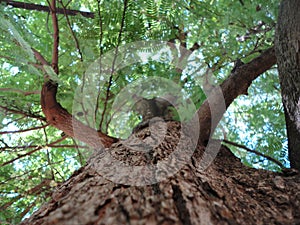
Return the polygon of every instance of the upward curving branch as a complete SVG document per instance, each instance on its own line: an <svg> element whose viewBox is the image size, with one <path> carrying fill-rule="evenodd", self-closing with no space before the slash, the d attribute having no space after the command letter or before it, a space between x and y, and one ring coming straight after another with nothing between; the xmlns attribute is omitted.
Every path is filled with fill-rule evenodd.
<svg viewBox="0 0 300 225"><path fill-rule="evenodd" d="M57 102L56 98L57 88L59 86L51 81L48 81L43 85L41 95L41 102L43 113L45 114L47 122L57 128L63 131L67 135L85 143L94 148L110 147L112 143L117 142L118 139L109 136L86 125L79 121L75 118L65 109Z"/></svg>
<svg viewBox="0 0 300 225"><path fill-rule="evenodd" d="M210 136L213 132L221 119L226 110L230 105L238 96L243 94L247 94L247 91L253 80L276 64L276 59L274 47L271 47L265 51L260 55L248 63L242 65L234 70L226 80L221 84L220 88L215 88L208 97L198 110L197 113L199 119L200 129L200 137L199 139L200 143L205 144L209 140Z"/></svg>
<svg viewBox="0 0 300 225"><path fill-rule="evenodd" d="M75 138L85 143L94 148L110 147L113 142L119 141L118 139L111 137L84 124L76 119L65 109L57 102L56 97L57 92L58 84L51 80L48 80L43 84L41 94L41 103L42 109L48 123L61 130L67 135ZM56 74L59 74L58 63L59 32L58 23L56 13L56 0L52 0L50 7L51 11L54 32L53 37L52 66L53 69ZM49 65L42 55L37 51L33 49L34 54L37 60L43 65Z"/></svg>
<svg viewBox="0 0 300 225"><path fill-rule="evenodd" d="M118 139L109 136L101 132L87 126L73 117L70 113L59 104L56 99L56 96L58 85L51 80L44 83L42 87L41 96L41 103L42 109L48 123L64 132L67 135L85 143L94 148L109 147L113 143L118 141ZM45 58L36 50L32 48L35 58L43 65L49 65Z"/></svg>

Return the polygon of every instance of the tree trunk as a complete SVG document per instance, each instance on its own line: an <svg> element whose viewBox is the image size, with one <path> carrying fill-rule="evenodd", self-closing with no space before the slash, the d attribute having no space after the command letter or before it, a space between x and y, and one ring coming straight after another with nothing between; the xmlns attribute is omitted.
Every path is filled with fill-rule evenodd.
<svg viewBox="0 0 300 225"><path fill-rule="evenodd" d="M193 136L193 128L173 121L168 122L158 121L152 124L153 127L146 127L133 134L124 142L90 130L78 138L94 147L98 147L100 142L108 148L95 151L86 166L77 171L70 179L58 186L53 193L49 202L45 204L29 218L21 223L34 225L47 224L75 225L108 224L181 224L185 225L196 224L300 224L300 175L294 171L287 171L283 173L277 173L249 168L243 165L231 152L227 147L223 146L219 149L220 143L216 141L211 142L208 149L201 144L206 142L228 106L237 96L246 92L253 79L272 66L275 62L274 52L272 48L262 54L261 58L255 59L234 71L231 75L221 86L225 102L225 106L222 111L218 111L207 102L198 110L199 120L201 126L200 141L196 142L199 138ZM74 127L70 127L70 123L77 128L84 127L79 121L72 122L74 118L55 101L57 86L50 83L45 83L42 92L42 107L48 122L52 125L72 136ZM219 92L208 97L216 105L215 97L220 97ZM214 121L210 121L213 113L219 113ZM93 140L88 136L90 132L94 133ZM212 161L215 156L214 152L218 152L216 158Z"/></svg>
<svg viewBox="0 0 300 225"><path fill-rule="evenodd" d="M141 141L143 150L150 146L156 139L150 135L149 127L145 128L129 138L126 142L112 144L111 148L104 151L95 151L87 165L79 170L67 181L58 187L52 195L52 199L21 224L42 225L59 224L63 225L120 224L181 224L186 225L193 224L197 225L202 224L300 224L300 178L299 174L283 174L249 168L243 165L226 147L222 147L213 163L207 169L203 161L205 148L200 146L197 147L188 162L179 166L185 155L189 154L190 148L193 144L187 130L181 131L181 126L176 122L168 122L167 131L163 142L147 151L133 151L132 147L137 141L137 136ZM177 156L174 150L178 144L178 139L185 139ZM160 161L166 161L165 166L158 166ZM124 164L115 163L112 159L123 162ZM136 173L136 168L142 173ZM116 183L109 180L119 181Z"/></svg>
<svg viewBox="0 0 300 225"><path fill-rule="evenodd" d="M216 141L211 142L206 150L201 144L209 139L210 134L214 129L220 118L230 104L237 96L246 92L253 79L272 66L275 62L274 50L270 48L259 57L235 70L231 75L221 86L225 102L225 106L222 111L217 111L215 98L220 100L220 92L212 93L207 101L198 111L201 127L200 142L194 134L192 125L181 124L173 121L166 124L159 120L149 127L139 130L128 139L124 141L115 139L85 126L60 106L56 99L57 85L47 81L43 86L41 98L42 107L48 122L70 136L75 136L74 129L84 133L77 135L78 139L96 148L103 146L108 148L95 151L85 167L76 172L69 180L62 184L53 192L51 200L21 224L81 224L223 224L264 224L268 223L295 224L300 222L300 188L297 184L300 180L297 174L281 174L247 168L224 146L219 150L220 143ZM214 122L205 123L211 121L213 113L219 113ZM212 164L210 164L218 151L218 155ZM236 83L244 85L235 86ZM164 140L160 141L161 136Z"/></svg>
<svg viewBox="0 0 300 225"><path fill-rule="evenodd" d="M300 5L300 1L296 0L284 0L281 5L279 14L276 37L276 51L282 94L283 106L284 104L288 140L289 158L291 167L300 170L300 15L299 11Z"/></svg>

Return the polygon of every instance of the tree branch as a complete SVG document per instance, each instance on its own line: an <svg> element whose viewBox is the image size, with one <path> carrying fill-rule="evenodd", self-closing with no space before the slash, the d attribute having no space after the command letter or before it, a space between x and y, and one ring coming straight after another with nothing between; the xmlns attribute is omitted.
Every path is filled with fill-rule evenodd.
<svg viewBox="0 0 300 225"><path fill-rule="evenodd" d="M29 131L36 130L47 127L48 126L50 125L48 124L44 124L46 125L35 127L34 127L26 129L13 131L6 131L0 132L0 135L6 134L19 133L27 132Z"/></svg>
<svg viewBox="0 0 300 225"><path fill-rule="evenodd" d="M35 57L37 61L38 61L43 65L49 65L48 61L40 54L41 53L36 50L37 49L31 48L31 50L32 50Z"/></svg>
<svg viewBox="0 0 300 225"><path fill-rule="evenodd" d="M106 91L106 98L104 102L104 105L101 119L99 125L99 130L102 130L102 126L103 124L104 118L107 108L108 101L110 96L110 89L112 85L113 77L114 72L115 74L115 67L117 56L119 51L119 47L121 43L122 34L124 29L125 23L126 14L128 7L128 0L124 0L123 6L123 10L120 28L118 36L117 45L115 49L115 53L112 64L111 73L109 78L108 85Z"/></svg>
<svg viewBox="0 0 300 225"><path fill-rule="evenodd" d="M51 147L51 145L54 145L62 141L68 137L66 136L63 137L49 144L43 145L45 146L40 145L34 146L23 146L23 148L34 148L34 149L28 152L23 154L19 154L18 157L12 159L1 164L0 167L2 167L11 163L24 157L28 156L41 149L43 149L43 148L48 146Z"/></svg>
<svg viewBox="0 0 300 225"><path fill-rule="evenodd" d="M52 0L50 5L52 21L53 25L53 41L52 58L52 67L55 73L58 75L59 71L58 66L58 56L59 38L59 33L58 22L56 14L56 0Z"/></svg>
<svg viewBox="0 0 300 225"><path fill-rule="evenodd" d="M110 147L112 143L118 142L118 138L111 137L86 125L79 121L75 118L65 109L57 102L56 97L57 89L58 85L51 80L43 84L41 95L41 104L44 115L45 114L47 122L51 125L63 131L67 135L85 143L92 147L97 148L106 147ZM43 56L36 50L32 49L34 53L36 59L43 65L49 65Z"/></svg>
<svg viewBox="0 0 300 225"><path fill-rule="evenodd" d="M239 148L241 148L247 151L263 157L273 162L278 165L282 168L285 168L283 164L279 161L275 159L270 156L264 154L255 150L250 149L243 145L232 142L228 140L224 139L223 142Z"/></svg>
<svg viewBox="0 0 300 225"><path fill-rule="evenodd" d="M112 143L118 141L118 139L109 136L86 125L79 121L75 118L65 109L56 101L57 85L49 81L44 84L42 88L41 101L42 108L48 122L55 127L63 131L67 135L75 138L87 144L92 147L97 148L106 147L110 147Z"/></svg>
<svg viewBox="0 0 300 225"><path fill-rule="evenodd" d="M198 110L197 113L199 119L200 127L200 134L199 141L201 144L205 144L209 141L210 136L213 132L229 106L239 95L246 94L247 96L247 91L253 80L276 64L276 58L275 54L274 47L271 47L264 52L259 56L255 58L247 64L244 64L234 70L230 75L220 86L221 87L214 88L205 101Z"/></svg>
<svg viewBox="0 0 300 225"><path fill-rule="evenodd" d="M0 2L3 2L7 4L5 5L9 5L16 8L20 8L30 10L42 11L46 12L50 12L50 11L49 7L41 5L29 3L19 2L7 0L0 0ZM64 9L58 8L57 8L56 12L59 14L66 14L72 16L80 15L87 18L94 18L94 13L89 12L85 12L76 10L70 10L66 9L64 12Z"/></svg>
<svg viewBox="0 0 300 225"><path fill-rule="evenodd" d="M24 94L22 95L26 96L34 94L40 94L40 90L30 91L25 91L17 89L11 88L0 88L0 91L17 92L16 93Z"/></svg>
<svg viewBox="0 0 300 225"><path fill-rule="evenodd" d="M37 146L36 148L24 154L18 155L18 157L12 159L1 164L0 167L2 167L9 164L13 163L13 162L22 158L30 155L39 150L43 148L43 146Z"/></svg>
<svg viewBox="0 0 300 225"><path fill-rule="evenodd" d="M96 148L105 147L109 147L113 143L117 141L118 139L110 137L102 132L98 132L94 129L82 123L76 119L65 109L56 101L56 96L58 85L51 80L44 83L41 94L41 101L42 109L45 115L47 120L50 124L63 131L67 136L74 137L92 147ZM51 5L51 10L53 25L54 34L53 35L54 41L53 45L52 62L52 67L56 74L59 72L58 67L58 54L59 36L58 23L56 15L56 0L52 0ZM36 53L35 55L39 57L41 61L45 61L40 57L41 55Z"/></svg>
<svg viewBox="0 0 300 225"><path fill-rule="evenodd" d="M72 36L74 40L76 49L77 49L78 53L80 57L80 60L82 63L83 59L83 55L81 51L79 42L76 36L74 31L73 31L69 17L67 13L67 11L66 7L61 0L60 3L62 6L65 14L66 20Z"/></svg>
<svg viewBox="0 0 300 225"><path fill-rule="evenodd" d="M45 118L41 116L32 114L27 112L21 111L22 110L11 109L5 106L1 106L0 104L0 109L2 109L4 111L16 114L24 115L23 116L32 118L37 119L41 121L45 122Z"/></svg>

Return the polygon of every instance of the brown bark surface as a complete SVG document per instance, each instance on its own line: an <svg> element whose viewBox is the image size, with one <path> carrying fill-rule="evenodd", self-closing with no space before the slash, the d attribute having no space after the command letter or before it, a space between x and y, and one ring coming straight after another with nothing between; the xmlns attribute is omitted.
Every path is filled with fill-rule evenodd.
<svg viewBox="0 0 300 225"><path fill-rule="evenodd" d="M86 166L78 171L52 194L52 199L22 224L153 224L255 224L276 223L292 224L300 221L299 208L299 188L296 184L299 179L299 175L294 175L287 177L283 174L279 174L247 168L241 164L226 147L222 147L215 161L205 170L206 160L214 157L213 152L218 151L218 143L210 145L211 150L205 152L205 148L201 145L194 147L198 137L193 136L193 128L186 128L181 132L182 126L175 122L168 122L168 130L163 143L153 147L161 135L153 133L149 127L140 130L125 141L119 141L87 126L72 117L56 100L57 85L50 81L43 85L41 97L42 108L48 122L68 135L86 143L94 148L102 147L102 144L110 149L96 151ZM201 128L200 143L205 142L227 108L238 95L245 94L252 81L260 74L270 68L276 61L274 50L271 48L257 58L235 70L231 75L221 86L221 92L213 90L209 98L210 102L204 103L198 112ZM223 111L218 111L218 105L221 100L226 102ZM217 119L212 121L211 113L217 113ZM144 169L137 171L131 169L139 166ZM195 150L193 156L190 152ZM140 150L135 150L138 145ZM184 142L179 141L184 138Z"/></svg>
<svg viewBox="0 0 300 225"><path fill-rule="evenodd" d="M50 201L42 206L39 210L21 224L41 225L56 224L66 225L117 224L182 224L186 225L193 224L197 225L204 224L300 224L300 175L296 173L284 174L250 168L243 165L230 151L227 147L222 146L214 162L204 170L202 161L205 148L199 145L189 161L172 176L168 177L164 180L147 185L137 186L126 185L126 181L131 182L132 175L126 171L116 174L117 168L104 156L108 152L96 151L86 166L77 171L72 177L55 190ZM130 165L152 165L167 157L177 145L179 124L173 122L168 122L168 132L163 143L152 149L152 153L136 152L121 143L114 143L109 150L109 156ZM129 141L135 137L145 140L149 137L149 128L145 128L136 135L130 136ZM114 183L107 178L118 175L122 184ZM166 172L171 169L176 169L177 164L173 165L171 159L170 166L164 168ZM139 176L140 177L152 179L154 175L150 173Z"/></svg>
<svg viewBox="0 0 300 225"><path fill-rule="evenodd" d="M289 157L291 167L300 170L300 35L299 37L300 29L300 15L299 13L300 1L294 0L285 0L281 4L276 35L276 53L278 61L278 67L281 86L282 100L284 105L288 139Z"/></svg>

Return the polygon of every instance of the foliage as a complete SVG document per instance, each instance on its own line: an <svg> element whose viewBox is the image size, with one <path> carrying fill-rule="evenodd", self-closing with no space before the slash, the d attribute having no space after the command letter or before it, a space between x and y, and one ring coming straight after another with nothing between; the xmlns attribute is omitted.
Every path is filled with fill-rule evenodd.
<svg viewBox="0 0 300 225"><path fill-rule="evenodd" d="M283 164L288 165L287 152L287 140L285 127L281 125L284 124L284 114L280 96L279 82L277 72L274 70L270 70L255 80L249 90L249 94L247 97L241 96L236 100L226 113L224 122L229 128L227 139L231 140L235 140L240 143L243 143L250 148L280 160ZM240 149L235 149L235 152L242 160L247 165L259 168L266 168L270 170L277 170L279 169L278 165L272 163L259 156L243 151ZM234 149L231 145L230 149Z"/></svg>
<svg viewBox="0 0 300 225"><path fill-rule="evenodd" d="M57 7L80 10L88 10L95 13L94 19L77 16L58 15L59 29L60 33L58 89L58 101L70 112L74 109L74 115L80 119L87 113L74 94L79 89L87 86L85 74L91 64L98 58L108 52L127 43L152 40L169 41L193 50L195 64L199 67L208 66L213 72L214 79L220 84L231 72L235 60L240 59L246 63L272 44L278 4L277 0L227 1L223 0L201 1L167 0L129 1L125 8L126 1L115 0L109 1L58 1ZM46 12L18 9L1 5L0 14L0 51L0 88L1 92L0 105L1 136L0 141L0 174L1 178L0 195L0 222L18 223L22 217L27 216L48 199L52 189L71 175L73 171L83 165L90 152L82 144L64 136L60 131L48 126L41 111L39 91L44 81L44 72L37 63L31 47L39 51L49 63L52 56L53 30L50 15ZM276 158L286 164L286 137L277 74L275 70L270 70L253 83L248 96L242 96L232 105L220 127L219 132L225 127L226 138L246 145L250 148L258 150ZM138 117L129 111L127 123L114 124L111 111L115 96L130 83L141 78L156 76L170 79L184 89L198 108L206 97L197 81L199 74L181 73L173 65L156 61L145 63L138 63L120 70L112 78L110 83L108 78L103 86L95 85L94 98L98 99L95 110L95 127L114 136L125 137L139 121ZM247 165L274 170L279 169L271 163L252 154L235 150ZM44 1L32 1L33 3L47 5Z"/></svg>

